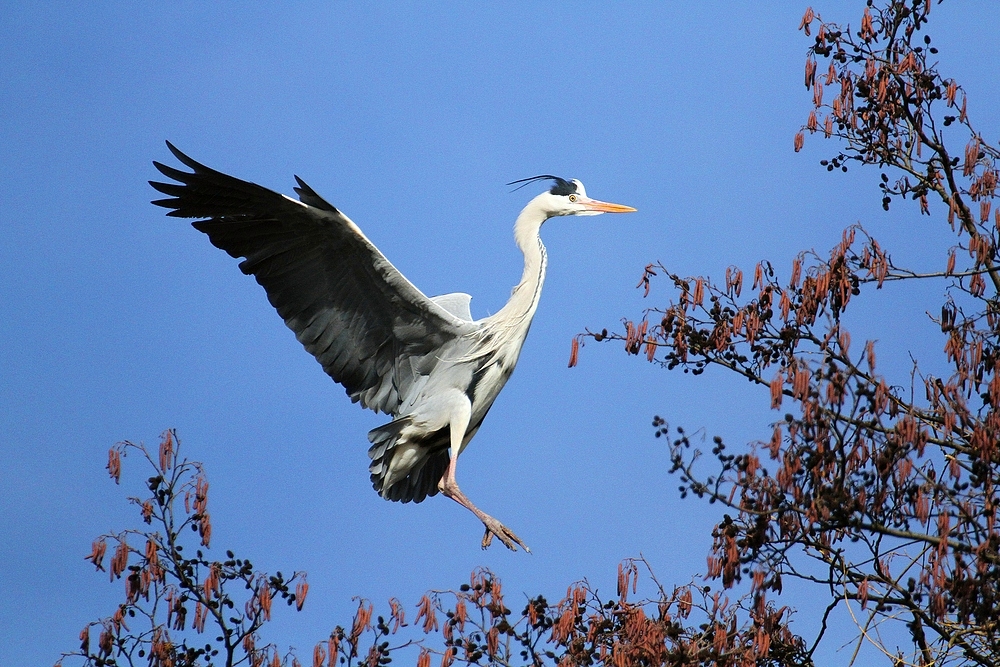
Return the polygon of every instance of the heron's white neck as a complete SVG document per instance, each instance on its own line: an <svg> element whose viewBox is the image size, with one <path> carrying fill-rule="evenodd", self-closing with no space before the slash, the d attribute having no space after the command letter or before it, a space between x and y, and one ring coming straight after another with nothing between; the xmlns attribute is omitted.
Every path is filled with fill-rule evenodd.
<svg viewBox="0 0 1000 667"><path fill-rule="evenodd" d="M539 232L548 215L538 200L533 200L522 211L515 222L514 231L515 241L524 256L524 267L521 281L514 287L508 303L494 317L508 321L520 321L527 325L536 311L545 275L547 260L545 248L540 239Z"/></svg>

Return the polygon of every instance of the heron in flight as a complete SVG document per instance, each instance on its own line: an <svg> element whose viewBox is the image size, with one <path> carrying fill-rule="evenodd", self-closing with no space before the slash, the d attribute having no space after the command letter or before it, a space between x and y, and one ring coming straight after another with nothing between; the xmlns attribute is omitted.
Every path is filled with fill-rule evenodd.
<svg viewBox="0 0 1000 667"><path fill-rule="evenodd" d="M344 386L352 401L394 419L368 432L371 482L385 500L417 503L440 492L474 513L486 527L481 546L487 548L495 535L508 549L528 548L515 533L471 503L456 482L457 459L479 429L489 409L513 371L539 301L548 259L538 233L545 220L560 216L631 212L635 208L591 199L580 181L545 175L512 182L522 186L537 182L551 183L551 188L531 200L515 220L514 237L524 256L524 271L507 304L498 313L476 321L471 318L469 294L457 293L428 297L407 280L349 219L296 176L298 200L204 166L167 142L169 150L190 172L154 162L154 166L174 183L150 182L151 186L169 197L151 202L169 209L168 216L199 219L192 226L207 234L212 244L239 259L242 273L254 276L287 326L334 380Z"/></svg>

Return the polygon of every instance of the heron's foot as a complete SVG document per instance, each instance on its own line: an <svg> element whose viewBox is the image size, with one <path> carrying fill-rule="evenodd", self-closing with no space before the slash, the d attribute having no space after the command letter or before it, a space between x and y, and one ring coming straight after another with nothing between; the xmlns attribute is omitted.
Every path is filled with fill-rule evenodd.
<svg viewBox="0 0 1000 667"><path fill-rule="evenodd" d="M482 549L488 549L495 535L510 551L517 551L517 544L527 553L531 553L530 549L516 534L501 523L475 506L462 492L454 478L455 458L452 458L450 466L439 482L438 487L442 494L450 498L475 514L483 523L485 527L485 532L482 542Z"/></svg>
<svg viewBox="0 0 1000 667"><path fill-rule="evenodd" d="M515 544L520 546L526 553L531 553L530 549L516 534L494 518L487 515L482 519L486 530L482 542L482 549L488 549L495 535L510 551L517 551Z"/></svg>

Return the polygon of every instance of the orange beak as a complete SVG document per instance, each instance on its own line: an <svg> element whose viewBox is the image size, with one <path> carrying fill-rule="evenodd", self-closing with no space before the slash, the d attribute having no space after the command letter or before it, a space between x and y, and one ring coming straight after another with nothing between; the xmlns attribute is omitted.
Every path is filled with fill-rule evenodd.
<svg viewBox="0 0 1000 667"><path fill-rule="evenodd" d="M580 202L589 211L613 213L622 213L633 212L638 210L630 206L590 199Z"/></svg>

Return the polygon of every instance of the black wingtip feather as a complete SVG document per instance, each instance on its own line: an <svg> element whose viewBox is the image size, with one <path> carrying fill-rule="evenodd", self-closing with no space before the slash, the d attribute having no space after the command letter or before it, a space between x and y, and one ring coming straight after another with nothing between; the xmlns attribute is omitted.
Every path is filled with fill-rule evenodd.
<svg viewBox="0 0 1000 667"><path fill-rule="evenodd" d="M189 172L185 172L161 163L154 161L153 164L164 176L183 183L187 179L193 175Z"/></svg>
<svg viewBox="0 0 1000 667"><path fill-rule="evenodd" d="M191 158L181 151L168 140L165 140L166 145L173 155L181 162L197 172L198 171L207 169L208 168Z"/></svg>
<svg viewBox="0 0 1000 667"><path fill-rule="evenodd" d="M166 208L174 208L177 201L175 197L170 199L163 199L155 200L151 201L152 204L158 206ZM155 188L155 184L151 183Z"/></svg>
<svg viewBox="0 0 1000 667"><path fill-rule="evenodd" d="M150 181L150 185L159 192L168 195L173 199L157 199L153 204L174 210L167 214L172 217L213 219L223 217L273 215L290 203L284 196L256 184L241 180L210 168L191 158L167 140L167 145L174 157L191 171L184 171L154 160L153 165L162 174L175 182Z"/></svg>
<svg viewBox="0 0 1000 667"><path fill-rule="evenodd" d="M313 207L335 213L340 213L334 206L325 200L298 176L293 175L298 185L294 190L302 202Z"/></svg>

